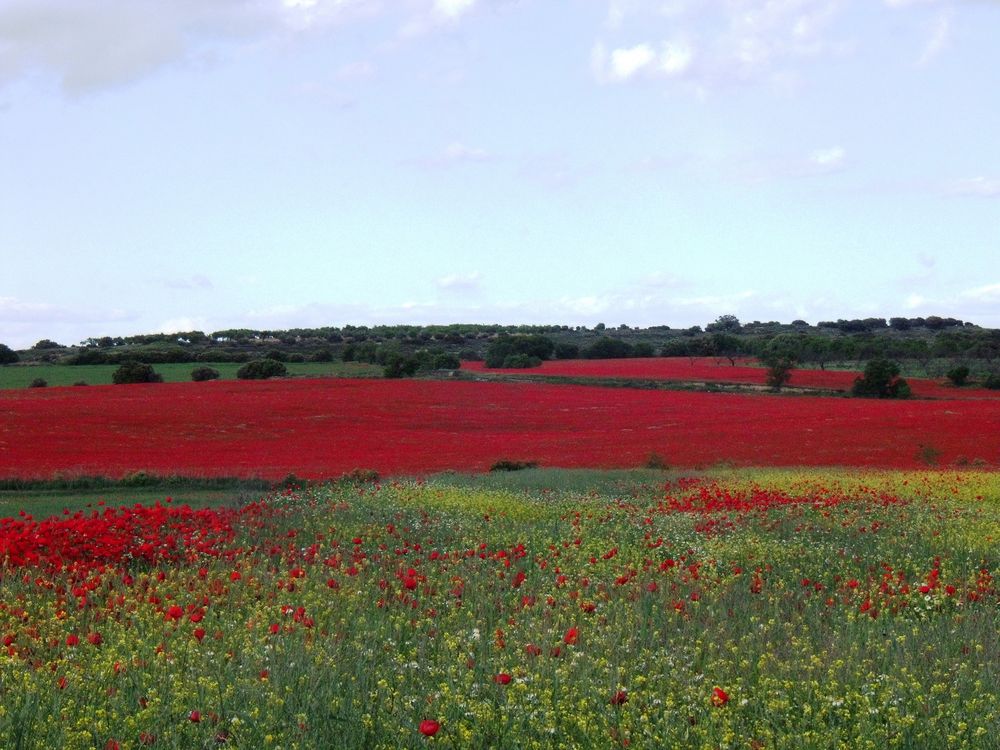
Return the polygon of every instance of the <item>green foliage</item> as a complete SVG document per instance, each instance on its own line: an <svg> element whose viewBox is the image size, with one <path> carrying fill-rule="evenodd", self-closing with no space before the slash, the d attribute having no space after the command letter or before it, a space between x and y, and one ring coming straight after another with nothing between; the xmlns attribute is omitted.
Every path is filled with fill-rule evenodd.
<svg viewBox="0 0 1000 750"><path fill-rule="evenodd" d="M622 340L604 336L582 351L581 356L588 359L602 359L625 358L635 356L634 347L630 344Z"/></svg>
<svg viewBox="0 0 1000 750"><path fill-rule="evenodd" d="M947 377L955 387L961 387L967 384L967 381L970 374L970 369L966 366L962 365L951 369L946 374Z"/></svg>
<svg viewBox="0 0 1000 750"><path fill-rule="evenodd" d="M549 359L555 351L555 344L550 338L540 335L514 335L500 334L487 348L485 358L486 367L523 367L536 365L527 365L507 364L514 355L520 355L540 361Z"/></svg>
<svg viewBox="0 0 1000 750"><path fill-rule="evenodd" d="M735 315L727 314L717 318L715 322L706 325L705 332L722 332L739 333L742 328L740 321Z"/></svg>
<svg viewBox="0 0 1000 750"><path fill-rule="evenodd" d="M874 398L895 398L900 399L909 398L911 394L910 387L903 378L899 377L900 367L898 363L884 358L877 358L868 362L864 370L864 374L856 379L852 388L852 395L859 397Z"/></svg>
<svg viewBox="0 0 1000 750"><path fill-rule="evenodd" d="M502 459L495 462L489 469L490 472L506 472L519 471L538 467L538 461L519 461L506 459Z"/></svg>
<svg viewBox="0 0 1000 750"><path fill-rule="evenodd" d="M781 334L771 339L766 346L760 356L761 361L767 369L766 380L767 385L778 391L790 381L793 370L797 363L797 354L799 343L799 336L790 334Z"/></svg>
<svg viewBox="0 0 1000 750"><path fill-rule="evenodd" d="M19 355L14 351L4 344L0 344L0 365L17 363L20 359Z"/></svg>
<svg viewBox="0 0 1000 750"><path fill-rule="evenodd" d="M29 383L28 388L43 388L48 386L47 381L43 378L35 378Z"/></svg>
<svg viewBox="0 0 1000 750"><path fill-rule="evenodd" d="M113 383L117 385L125 384L152 383L163 382L163 378L158 374L150 364L141 362L132 361L123 363L113 374L112 379Z"/></svg>
<svg viewBox="0 0 1000 750"><path fill-rule="evenodd" d="M334 358L332 350L326 346L314 352L311 359L315 362L332 362Z"/></svg>
<svg viewBox="0 0 1000 750"><path fill-rule="evenodd" d="M655 452L651 452L644 463L643 468L662 471L669 469L669 465L661 454Z"/></svg>
<svg viewBox="0 0 1000 750"><path fill-rule="evenodd" d="M555 358L563 360L568 359L575 359L579 357L580 349L578 345L564 342L559 342L555 347L554 354Z"/></svg>
<svg viewBox="0 0 1000 750"><path fill-rule="evenodd" d="M985 388L993 390L1000 390L1000 373L991 373L984 379L982 384Z"/></svg>
<svg viewBox="0 0 1000 750"><path fill-rule="evenodd" d="M271 359L263 359L249 362L244 365L238 370L236 375L238 379L267 379L273 377L283 376L288 372L284 363Z"/></svg>
<svg viewBox="0 0 1000 750"><path fill-rule="evenodd" d="M219 379L220 375L219 371L214 368L206 366L200 366L191 371L191 380L197 382L202 382L212 380Z"/></svg>
<svg viewBox="0 0 1000 750"><path fill-rule="evenodd" d="M48 339L42 339L33 345L32 348L34 350L40 350L57 349L62 348L62 345L58 343Z"/></svg>

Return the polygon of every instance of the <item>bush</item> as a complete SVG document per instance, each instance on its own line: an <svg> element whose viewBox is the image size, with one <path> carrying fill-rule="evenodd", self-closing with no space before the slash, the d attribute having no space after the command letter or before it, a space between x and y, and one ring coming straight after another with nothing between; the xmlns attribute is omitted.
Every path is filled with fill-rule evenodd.
<svg viewBox="0 0 1000 750"><path fill-rule="evenodd" d="M273 377L284 376L287 372L285 365L281 362L271 359L249 361L237 371L237 379L267 379Z"/></svg>
<svg viewBox="0 0 1000 750"><path fill-rule="evenodd" d="M508 472L517 471L534 468L538 467L538 462L534 461L519 461L502 459L495 462L489 469L490 472Z"/></svg>
<svg viewBox="0 0 1000 750"><path fill-rule="evenodd" d="M163 382L162 376L155 372L152 366L145 363L132 361L123 363L113 374L112 379L114 384L118 385L123 384L150 383Z"/></svg>
<svg viewBox="0 0 1000 750"><path fill-rule="evenodd" d="M47 381L43 378L35 378L29 383L28 388L43 388L48 386Z"/></svg>
<svg viewBox="0 0 1000 750"><path fill-rule="evenodd" d="M893 398L902 399L910 397L911 391L907 382L899 376L900 368L896 362L883 358L876 358L867 363L863 376L857 377L852 388L852 395L859 397L874 398Z"/></svg>
<svg viewBox="0 0 1000 750"><path fill-rule="evenodd" d="M656 452L651 452L643 464L644 468L656 470L665 470L669 469L669 465L663 456Z"/></svg>
<svg viewBox="0 0 1000 750"><path fill-rule="evenodd" d="M540 335L513 335L502 334L487 347L485 359L486 366L492 368L509 366L504 364L511 356L520 355L541 361L551 357L555 349L555 343L547 337Z"/></svg>
<svg viewBox="0 0 1000 750"><path fill-rule="evenodd" d="M1000 390L1000 374L996 373L992 373L984 379L982 384L984 388L995 390Z"/></svg>
<svg viewBox="0 0 1000 750"><path fill-rule="evenodd" d="M526 369L541 366L542 362L540 358L520 353L510 355L505 358L499 366L507 369Z"/></svg>
<svg viewBox="0 0 1000 750"><path fill-rule="evenodd" d="M7 346L3 344L0 344L0 365L7 364L12 364L18 362L20 358L18 354Z"/></svg>
<svg viewBox="0 0 1000 750"><path fill-rule="evenodd" d="M219 371L213 368L205 366L194 368L191 373L191 380L195 382L202 382L212 380L219 379L220 375Z"/></svg>
<svg viewBox="0 0 1000 750"><path fill-rule="evenodd" d="M581 353L583 358L592 359L626 358L634 356L634 348L627 342L609 337L604 336L585 349Z"/></svg>
<svg viewBox="0 0 1000 750"><path fill-rule="evenodd" d="M312 356L312 361L322 363L331 362L335 359L332 350L328 348L323 348L316 351Z"/></svg>
<svg viewBox="0 0 1000 750"><path fill-rule="evenodd" d="M966 366L962 365L949 370L946 375L953 385L957 387L961 387L967 384L967 381L970 374L970 369Z"/></svg>
<svg viewBox="0 0 1000 750"><path fill-rule="evenodd" d="M555 346L554 355L556 359L566 360L567 359L575 359L579 357L579 346L571 343L560 343Z"/></svg>

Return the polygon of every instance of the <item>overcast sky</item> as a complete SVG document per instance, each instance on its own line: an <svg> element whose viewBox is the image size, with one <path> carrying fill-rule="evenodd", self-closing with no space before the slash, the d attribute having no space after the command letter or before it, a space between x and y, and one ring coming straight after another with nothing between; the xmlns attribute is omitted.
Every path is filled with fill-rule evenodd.
<svg viewBox="0 0 1000 750"><path fill-rule="evenodd" d="M237 327L266 328L376 323L519 322L703 325L728 312L746 321L937 314L1000 326L1000 0L0 0L0 341L19 348L46 337L67 344L95 335Z"/></svg>

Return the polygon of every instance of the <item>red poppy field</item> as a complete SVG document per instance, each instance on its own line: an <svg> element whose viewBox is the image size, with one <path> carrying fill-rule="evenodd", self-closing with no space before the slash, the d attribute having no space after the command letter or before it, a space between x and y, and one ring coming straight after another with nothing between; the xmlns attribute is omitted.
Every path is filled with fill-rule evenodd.
<svg viewBox="0 0 1000 750"><path fill-rule="evenodd" d="M242 507L195 511L166 502L154 507L101 507L38 521L25 514L0 523L0 748L39 748L478 748L990 748L1000 732L999 487L994 473L756 472L635 480L621 472L611 484L566 486L560 472L535 473L535 486L515 491L494 477L331 486L272 495Z"/></svg>
<svg viewBox="0 0 1000 750"><path fill-rule="evenodd" d="M290 473L307 478L332 478L357 468L375 470L384 475L419 475L442 470L483 471L500 459L535 461L546 467L637 467L655 453L669 466L702 467L726 463L743 466L846 466L884 468L1000 464L1000 400L924 400L894 401L607 388L574 385L418 380L294 380L242 381L0 391L0 477L119 476L140 470L159 475L259 477L278 480Z"/></svg>
<svg viewBox="0 0 1000 750"><path fill-rule="evenodd" d="M462 368L469 371L529 376L533 374L573 378L605 378L741 384L765 386L766 369L750 359L737 359L734 367L728 360L714 357L659 357L661 358L551 360L543 362L539 368L523 369L486 368L482 361L467 361L462 363ZM956 399L1000 399L1000 391L970 386L956 388L943 379L907 378L915 398ZM789 385L793 387L824 389L848 392L861 371L839 370L793 369Z"/></svg>

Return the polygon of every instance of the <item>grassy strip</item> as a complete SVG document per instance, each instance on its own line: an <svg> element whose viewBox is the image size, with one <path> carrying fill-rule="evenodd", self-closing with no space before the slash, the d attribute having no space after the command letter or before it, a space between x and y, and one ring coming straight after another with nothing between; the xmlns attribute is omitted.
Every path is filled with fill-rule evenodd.
<svg viewBox="0 0 1000 750"><path fill-rule="evenodd" d="M70 386L80 382L90 385L106 385L112 383L112 376L119 365L16 365L0 366L0 389L11 389L26 388L34 380L39 378L45 380L49 386ZM334 362L330 363L286 363L288 374L294 377L381 377L382 367L375 364ZM200 363L170 363L154 365L155 372L163 376L165 382L190 382L192 369L207 366L218 370L222 380L233 380L242 363Z"/></svg>
<svg viewBox="0 0 1000 750"><path fill-rule="evenodd" d="M764 385L726 382L628 378L624 377L603 377L548 375L534 374L527 371L523 374L468 372L459 371L457 377L466 380L571 385L579 385L612 388L629 388L645 390L660 390L765 394L789 396L808 396L845 397L850 394L843 390L797 386L783 386L779 391Z"/></svg>

